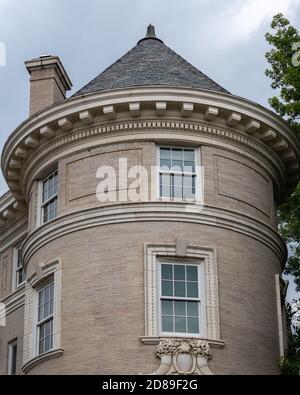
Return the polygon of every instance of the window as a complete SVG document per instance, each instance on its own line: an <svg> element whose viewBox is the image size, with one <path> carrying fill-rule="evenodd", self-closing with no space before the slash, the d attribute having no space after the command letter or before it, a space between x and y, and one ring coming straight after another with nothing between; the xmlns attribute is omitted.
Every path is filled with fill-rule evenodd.
<svg viewBox="0 0 300 395"><path fill-rule="evenodd" d="M15 283L15 288L17 288L24 284L26 278L25 276L25 272L22 265L21 254L21 248L19 247L17 248L15 248L15 266L16 270Z"/></svg>
<svg viewBox="0 0 300 395"><path fill-rule="evenodd" d="M144 284L145 288L145 335L140 341L149 344L164 336L169 337L173 336L184 337L189 337L185 332L162 332L162 315L173 318L167 321L171 321L170 328L175 331L175 316L189 318L198 318L193 311L194 305L187 306L188 302L198 302L199 330L198 334L193 333L191 337L199 337L221 342L220 331L217 254L215 248L193 245L191 245L187 242L185 251L179 251L181 247L178 239L175 244L147 244L144 246L145 280ZM185 269L184 274L184 279L178 279L178 273L176 268L176 278L175 275L174 265L182 265L191 269ZM177 305L175 310L175 301L184 301L185 303L182 315L177 313L182 305ZM191 295L198 281L198 298ZM165 304L163 314L162 313L162 301L170 301L169 306ZM179 291L183 289L186 297L178 296ZM162 280L172 282L164 284L164 291L162 294ZM180 281L185 283L177 285L175 294L175 282ZM167 265L171 266L163 269L164 271L162 276L162 265ZM197 267L197 278L195 271L192 267ZM190 320L190 328L195 320ZM169 287L170 293L165 294ZM195 275L192 279L193 270ZM195 307L194 311L198 312Z"/></svg>
<svg viewBox="0 0 300 395"><path fill-rule="evenodd" d="M160 147L159 151L160 157L159 183L160 185L160 197L165 198L191 199L195 199L196 195L196 176L195 153L195 149L178 148Z"/></svg>
<svg viewBox="0 0 300 395"><path fill-rule="evenodd" d="M201 301L200 266L196 264L168 263L160 263L160 316L161 314L160 325L161 333L195 334L197 335L201 334Z"/></svg>
<svg viewBox="0 0 300 395"><path fill-rule="evenodd" d="M58 356L62 355L63 351L61 347L61 299L62 277L62 263L60 259L54 259L56 260L36 263L36 269L27 279L25 297L24 322L23 359L23 365L22 370L26 373L35 365L36 361L40 362L49 358L53 355Z"/></svg>
<svg viewBox="0 0 300 395"><path fill-rule="evenodd" d="M42 223L45 223L53 219L57 216L57 174L58 176L57 169L42 181Z"/></svg>
<svg viewBox="0 0 300 395"><path fill-rule="evenodd" d="M38 313L37 332L38 354L42 354L52 349L53 347L53 318L54 296L54 281L48 284L42 288L38 291Z"/></svg>
<svg viewBox="0 0 300 395"><path fill-rule="evenodd" d="M8 375L16 375L17 369L17 339L15 339L15 340L9 343L8 346Z"/></svg>

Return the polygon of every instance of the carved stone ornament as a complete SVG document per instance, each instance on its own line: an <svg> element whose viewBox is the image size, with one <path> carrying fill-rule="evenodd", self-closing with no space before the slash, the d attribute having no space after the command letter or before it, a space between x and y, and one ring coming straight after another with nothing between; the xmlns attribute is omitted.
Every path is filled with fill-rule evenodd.
<svg viewBox="0 0 300 395"><path fill-rule="evenodd" d="M173 339L165 338L167 339L161 339L159 343L156 347L156 355L161 360L160 365L153 375L174 375L178 374L183 375L213 375L213 374L208 366L208 361L212 358L208 342L203 340Z"/></svg>

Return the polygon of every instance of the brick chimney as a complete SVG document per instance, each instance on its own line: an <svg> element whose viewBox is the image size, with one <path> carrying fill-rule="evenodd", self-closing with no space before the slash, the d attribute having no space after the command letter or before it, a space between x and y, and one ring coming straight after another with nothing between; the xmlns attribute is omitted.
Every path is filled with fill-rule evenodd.
<svg viewBox="0 0 300 395"><path fill-rule="evenodd" d="M71 82L59 58L60 57L49 55L43 55L38 58L26 61L25 64L28 71L31 77L30 80L30 100L29 111L30 115L35 113L52 104L62 101L66 98L66 91L70 90L72 86Z"/></svg>

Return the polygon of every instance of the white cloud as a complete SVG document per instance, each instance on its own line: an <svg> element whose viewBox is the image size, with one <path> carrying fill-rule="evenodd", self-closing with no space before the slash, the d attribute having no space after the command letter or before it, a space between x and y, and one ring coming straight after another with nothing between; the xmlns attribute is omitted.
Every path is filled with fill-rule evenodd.
<svg viewBox="0 0 300 395"><path fill-rule="evenodd" d="M230 2L230 6L223 8L221 12L215 17L214 26L218 28L212 35L214 39L220 41L220 36L223 46L228 47L240 42L246 41L255 33L260 29L265 22L269 23L274 15L280 12L286 16L291 17L300 4L299 0L237 0L233 2ZM218 33L218 37L216 37L216 33Z"/></svg>

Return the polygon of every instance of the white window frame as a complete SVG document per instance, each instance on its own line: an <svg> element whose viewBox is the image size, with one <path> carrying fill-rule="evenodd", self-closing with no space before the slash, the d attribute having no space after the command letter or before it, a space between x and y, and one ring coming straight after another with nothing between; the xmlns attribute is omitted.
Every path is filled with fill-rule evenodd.
<svg viewBox="0 0 300 395"><path fill-rule="evenodd" d="M205 296L205 292L204 271L204 261L175 260L161 259L158 260L158 273L157 277L158 281L157 287L158 293L158 302L157 300L158 308L158 316L159 336L166 336L170 337L175 336L182 336L193 337L195 336L206 337L207 333L206 328ZM163 264L167 264L188 266L189 265L193 266L197 266L198 282L198 298L182 297L175 297L177 296L168 297L162 296L161 292L162 286L161 272L161 268ZM199 331L198 333L180 332L166 332L162 331L162 320L161 301L164 300L170 300L174 301L178 300L185 301L198 301L198 311Z"/></svg>
<svg viewBox="0 0 300 395"><path fill-rule="evenodd" d="M194 245L187 244L185 254L177 256L177 244L145 244L144 248L145 296L145 335L141 337L146 343L148 338L150 342L160 337L160 327L159 323L160 311L160 303L158 303L158 289L157 289L159 270L159 262L165 262L166 260L186 262L197 262L203 266L204 273L203 278L204 284L203 289L205 293L205 310L204 314L205 320L203 334L196 337L194 333L191 337L204 339L212 341L221 342L220 333L219 301L218 288L218 280L217 257L216 249L213 247L206 247ZM181 337L185 338L189 336L184 333L176 334L172 332L168 337Z"/></svg>
<svg viewBox="0 0 300 395"><path fill-rule="evenodd" d="M46 282L41 284L36 290L36 299L35 304L37 309L36 314L36 326L35 330L36 342L35 348L36 352L36 355L41 355L50 351L53 350L54 346L54 336L53 332L54 320L54 311L55 295L53 290L53 306L52 313L45 317L43 317L40 321L38 316L39 306L39 293L52 284L54 289L54 278L52 275ZM39 343L41 326L50 321L52 321L52 347L47 350L40 352Z"/></svg>
<svg viewBox="0 0 300 395"><path fill-rule="evenodd" d="M157 181L156 183L157 187L157 191L156 195L159 200L164 201L189 202L193 203L198 202L203 203L203 170L201 164L201 151L199 147L187 146L165 145L157 145ZM184 149L189 150L194 150L195 166L195 172L187 173L189 172L175 172L171 170L169 171L162 171L167 174L183 175L181 174L194 175L195 177L195 198L186 198L164 197L160 196L160 176L161 172L160 163L160 148Z"/></svg>
<svg viewBox="0 0 300 395"><path fill-rule="evenodd" d="M7 374L10 375L16 375L17 373L17 363L18 345L18 340L16 337L15 339L9 342L8 345L8 350L7 369ZM13 370L13 351L15 346L16 348L16 359L15 364L16 364L15 368L15 372L11 371Z"/></svg>
<svg viewBox="0 0 300 395"><path fill-rule="evenodd" d="M22 269L22 265L20 266L18 266L19 260L19 252L21 247L20 245L13 248L13 266L12 285L12 289L15 290L21 287L25 284L26 280L26 276L23 267ZM24 274L24 278L23 282L19 283L18 280L19 278L18 273L21 269L22 270Z"/></svg>
<svg viewBox="0 0 300 395"><path fill-rule="evenodd" d="M61 346L61 298L62 276L62 267L60 258L49 262L40 263L36 265L36 270L27 278L25 294L24 328L23 359L23 365L30 365L31 361L36 358L40 358L50 353L62 351ZM54 283L53 318L53 338L52 349L42 354L39 354L38 341L38 332L37 328L38 320L38 291L44 286L48 285L52 280Z"/></svg>
<svg viewBox="0 0 300 395"><path fill-rule="evenodd" d="M45 201L43 201L43 196L44 190L43 186L45 181L46 182L49 177L56 174L57 178L57 182L58 180L58 169L56 169L51 172L45 177L39 181L38 192L38 210L37 221L38 225L42 225L47 223L51 221L57 217L58 201L58 191L56 191L56 193L50 197ZM56 216L50 220L44 221L44 211L45 207L49 205L52 201L56 201ZM58 190L58 186L57 184L57 188Z"/></svg>

